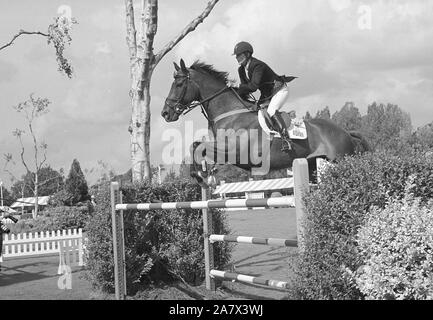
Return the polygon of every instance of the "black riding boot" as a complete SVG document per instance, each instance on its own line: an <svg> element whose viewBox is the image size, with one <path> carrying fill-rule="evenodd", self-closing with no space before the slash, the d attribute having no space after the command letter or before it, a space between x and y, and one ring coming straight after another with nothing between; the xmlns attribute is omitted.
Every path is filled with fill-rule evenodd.
<svg viewBox="0 0 433 320"><path fill-rule="evenodd" d="M274 115L271 119L272 119L274 126L274 127L279 133L283 142L281 151L286 152L291 151L292 149L291 143L292 141L289 136L286 125L282 117L281 116L280 112L276 111Z"/></svg>

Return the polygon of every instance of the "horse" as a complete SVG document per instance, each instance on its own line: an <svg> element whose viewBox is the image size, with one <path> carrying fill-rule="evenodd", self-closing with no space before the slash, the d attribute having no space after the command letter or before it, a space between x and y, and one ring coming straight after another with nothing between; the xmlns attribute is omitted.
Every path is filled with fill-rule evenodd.
<svg viewBox="0 0 433 320"><path fill-rule="evenodd" d="M272 138L263 131L259 123L257 110L250 110L254 104L239 97L235 88L228 86L228 73L215 70L213 66L197 60L188 69L181 58L180 66L175 63L174 79L160 115L168 122L177 121L181 115L184 115L199 105L208 121L209 134L215 137L220 132L224 133L222 138L208 142L198 141L194 142L191 148L192 165L190 174L203 186L207 187L206 180L209 176L206 168L203 164L204 159L212 163L230 163L243 169L258 172L265 167L270 170L277 170L292 167L293 160L297 158L306 158L309 165L310 178L316 170L316 158L322 158L333 162L340 157L370 150L368 142L357 132L348 132L330 120L322 119L312 119L304 120L307 135L307 139L297 140L292 139L292 150L288 153L281 151L282 143L281 138ZM284 112L282 114L288 128L291 121L290 115ZM257 150L257 155L252 160L251 150ZM264 162L268 162L266 166L262 166ZM261 161L257 162L257 156Z"/></svg>

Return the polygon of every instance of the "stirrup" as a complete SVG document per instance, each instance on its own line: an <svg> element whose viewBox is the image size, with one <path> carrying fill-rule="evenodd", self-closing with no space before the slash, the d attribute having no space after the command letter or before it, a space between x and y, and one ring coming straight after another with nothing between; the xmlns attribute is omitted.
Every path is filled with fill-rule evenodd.
<svg viewBox="0 0 433 320"><path fill-rule="evenodd" d="M283 140L282 144L281 151L285 152L292 151L293 149L291 143L287 141Z"/></svg>

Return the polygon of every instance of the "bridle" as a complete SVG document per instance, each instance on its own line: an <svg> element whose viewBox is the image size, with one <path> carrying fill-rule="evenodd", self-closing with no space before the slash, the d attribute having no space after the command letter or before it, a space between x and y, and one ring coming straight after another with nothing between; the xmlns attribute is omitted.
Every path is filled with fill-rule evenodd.
<svg viewBox="0 0 433 320"><path fill-rule="evenodd" d="M208 102L215 98L224 92L229 88L233 90L233 88L226 86L219 90L217 92L202 100L185 104L181 102L185 97L190 83L194 86L198 97L201 98L199 86L190 76L190 73L186 74L177 74L173 77L178 78L185 78L184 82L187 83L183 87L178 99L174 99L168 98L166 99L166 103L178 116L182 115L186 115L188 113L196 107L200 105L202 112L209 122L209 118L206 111L203 106L203 104Z"/></svg>

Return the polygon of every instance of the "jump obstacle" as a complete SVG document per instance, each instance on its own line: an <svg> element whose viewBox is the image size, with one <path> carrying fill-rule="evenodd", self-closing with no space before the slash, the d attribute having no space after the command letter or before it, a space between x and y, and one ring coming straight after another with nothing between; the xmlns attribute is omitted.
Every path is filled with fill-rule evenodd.
<svg viewBox="0 0 433 320"><path fill-rule="evenodd" d="M122 204L122 196L118 182L111 182L111 205L115 277L115 291L116 299L123 300L126 294L126 279L123 214L125 210L147 210L202 209L203 219L205 262L205 281L207 290L215 290L214 278L218 278L279 288L284 289L288 286L287 282L256 277L217 270L213 270L214 260L213 243L223 241L263 245L297 247L299 251L303 251L302 222L305 212L305 207L302 200L302 196L305 192L309 192L309 181L308 164L306 159L295 159L293 163L294 183L294 191L297 227L297 239L260 238L239 236L217 235L212 234L212 216L208 209L215 208L252 208L259 207L272 208L291 207L293 200L286 198L242 199L230 200L207 200L207 191L202 188L202 197L203 201L160 203L128 204Z"/></svg>

